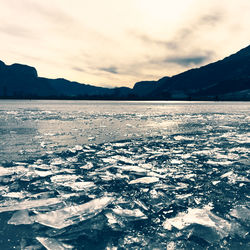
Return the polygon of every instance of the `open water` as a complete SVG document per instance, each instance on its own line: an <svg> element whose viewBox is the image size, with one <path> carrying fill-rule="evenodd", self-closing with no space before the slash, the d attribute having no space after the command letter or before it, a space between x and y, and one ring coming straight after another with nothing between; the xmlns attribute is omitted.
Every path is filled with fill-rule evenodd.
<svg viewBox="0 0 250 250"><path fill-rule="evenodd" d="M66 101L15 101L1 100L0 105L0 250L17 249L47 249L51 250L64 249L225 249L249 249L250 207L249 179L250 173L249 149L250 143L250 103L225 102L142 102Z"/></svg>

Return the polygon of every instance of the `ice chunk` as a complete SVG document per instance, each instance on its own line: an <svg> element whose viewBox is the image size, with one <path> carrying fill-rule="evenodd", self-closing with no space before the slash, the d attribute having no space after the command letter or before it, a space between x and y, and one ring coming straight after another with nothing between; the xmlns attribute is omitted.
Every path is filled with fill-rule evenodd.
<svg viewBox="0 0 250 250"><path fill-rule="evenodd" d="M62 183L68 181L66 182L71 181L72 181L72 182L76 180L76 179L80 177L81 176L73 175L68 175L64 174L66 175L57 175L53 176L50 178L52 182L57 183Z"/></svg>
<svg viewBox="0 0 250 250"><path fill-rule="evenodd" d="M125 227L124 220L119 216L111 212L107 213L105 215L108 221L108 225L114 230L116 230L114 231L120 230Z"/></svg>
<svg viewBox="0 0 250 250"><path fill-rule="evenodd" d="M176 199L185 199L193 195L191 194L177 194L176 197Z"/></svg>
<svg viewBox="0 0 250 250"><path fill-rule="evenodd" d="M187 183L179 182L175 189L178 190L184 189L188 188L189 185Z"/></svg>
<svg viewBox="0 0 250 250"><path fill-rule="evenodd" d="M217 161L213 160L209 160L208 159L207 164L218 166L216 165L229 165L233 163L230 161L225 161L227 160L222 161L218 161L217 159Z"/></svg>
<svg viewBox="0 0 250 250"><path fill-rule="evenodd" d="M178 249L176 247L176 243L172 241L168 243L167 246L167 250L173 250Z"/></svg>
<svg viewBox="0 0 250 250"><path fill-rule="evenodd" d="M7 193L2 195L3 197L16 198L22 199L23 198L26 196L27 196L28 193L24 192L9 192Z"/></svg>
<svg viewBox="0 0 250 250"><path fill-rule="evenodd" d="M181 160L176 159L172 159L170 162L172 163L170 164L180 164L184 162Z"/></svg>
<svg viewBox="0 0 250 250"><path fill-rule="evenodd" d="M88 189L95 186L95 183L91 182L65 182L67 183L62 183L63 186L67 186L72 187L70 188L76 191L81 191L87 189Z"/></svg>
<svg viewBox="0 0 250 250"><path fill-rule="evenodd" d="M106 213L105 216L107 217L109 225L110 224L114 224L118 223L117 218L111 213Z"/></svg>
<svg viewBox="0 0 250 250"><path fill-rule="evenodd" d="M76 157L68 157L66 160L69 162L73 163L78 161L78 158Z"/></svg>
<svg viewBox="0 0 250 250"><path fill-rule="evenodd" d="M241 176L239 176L232 171L228 172L222 175L221 178L228 178L229 183L233 183L233 184L237 182L250 182L248 178Z"/></svg>
<svg viewBox="0 0 250 250"><path fill-rule="evenodd" d="M1 166L0 167L0 176L12 175L14 172L13 168L5 168Z"/></svg>
<svg viewBox="0 0 250 250"><path fill-rule="evenodd" d="M190 137L178 135L174 137L174 140L178 141L185 140L192 140L193 138L192 136L190 139Z"/></svg>
<svg viewBox="0 0 250 250"><path fill-rule="evenodd" d="M12 211L28 209L45 206L48 206L56 204L61 203L61 200L58 198L50 198L48 199L30 200L25 200L21 202L6 202L0 205L0 214L1 212Z"/></svg>
<svg viewBox="0 0 250 250"><path fill-rule="evenodd" d="M33 224L34 222L34 218L29 216L28 210L21 210L16 212L12 215L12 216L10 220L9 219L8 224L20 225L23 224Z"/></svg>
<svg viewBox="0 0 250 250"><path fill-rule="evenodd" d="M129 164L134 164L135 162L131 159L127 157L119 155L116 155L111 157L116 160L117 161L118 161Z"/></svg>
<svg viewBox="0 0 250 250"><path fill-rule="evenodd" d="M222 181L212 181L212 184L215 185L216 185Z"/></svg>
<svg viewBox="0 0 250 250"><path fill-rule="evenodd" d="M230 223L223 219L215 215L207 208L200 209L196 208L190 209L192 208L189 208L187 213L183 212L179 213L176 217L168 219L163 223L163 227L168 230L172 230L171 229L172 226L178 229L178 230L182 230L187 227L191 225L195 225L196 224L215 229L215 230L222 238L227 236L231 228L231 227Z"/></svg>
<svg viewBox="0 0 250 250"><path fill-rule="evenodd" d="M98 198L90 201L81 205L72 206L61 209L46 213L43 214L41 213L36 216L35 221L43 225L58 229L61 229L79 222L90 218L93 217L102 211L108 204L114 200L114 198L110 197L101 197L103 198Z"/></svg>
<svg viewBox="0 0 250 250"><path fill-rule="evenodd" d="M226 173L222 175L221 174L221 178L225 178L230 176L234 174L233 171L230 171Z"/></svg>
<svg viewBox="0 0 250 250"><path fill-rule="evenodd" d="M139 206L145 210L149 210L149 209L144 203L139 200L136 200L135 203Z"/></svg>
<svg viewBox="0 0 250 250"><path fill-rule="evenodd" d="M70 148L68 149L70 152L75 153L78 151L80 151L84 148L82 146L78 145L74 146L76 147Z"/></svg>
<svg viewBox="0 0 250 250"><path fill-rule="evenodd" d="M61 165L65 164L65 160L64 160L61 158L54 158L53 160L52 158L51 165Z"/></svg>
<svg viewBox="0 0 250 250"><path fill-rule="evenodd" d="M154 183L159 181L159 178L155 177L144 177L140 178L130 181L129 184L136 184L140 183L145 184L149 184Z"/></svg>
<svg viewBox="0 0 250 250"><path fill-rule="evenodd" d="M37 237L35 238L48 250L62 250L73 249L73 246L68 245L58 241L59 240L57 240L53 238Z"/></svg>
<svg viewBox="0 0 250 250"><path fill-rule="evenodd" d="M143 168L138 166L133 166L129 165L127 166L115 166L115 167L123 170L124 171L136 172L141 173L146 173L149 171Z"/></svg>
<svg viewBox="0 0 250 250"><path fill-rule="evenodd" d="M114 208L116 209L112 209L112 210L114 213L123 217L129 217L141 219L147 219L147 216L142 212L140 211L142 210L136 209L132 210L119 208Z"/></svg>
<svg viewBox="0 0 250 250"><path fill-rule="evenodd" d="M46 171L34 170L35 174L41 177L45 177L53 174L53 172L51 171Z"/></svg>
<svg viewBox="0 0 250 250"><path fill-rule="evenodd" d="M235 218L236 218L241 221L245 223L249 226L250 224L250 209L245 206L241 206L239 205L237 206L233 209L230 211L230 215Z"/></svg>
<svg viewBox="0 0 250 250"><path fill-rule="evenodd" d="M101 160L105 163L113 164L117 162L117 160L109 157L110 158L104 158Z"/></svg>
<svg viewBox="0 0 250 250"><path fill-rule="evenodd" d="M88 170L92 168L93 168L93 163L89 162L83 166L79 167L82 169L86 169Z"/></svg>
<svg viewBox="0 0 250 250"><path fill-rule="evenodd" d="M114 179L116 179L116 175L113 174L107 171L104 173L99 174L99 176L102 180L106 181L110 181Z"/></svg>
<svg viewBox="0 0 250 250"><path fill-rule="evenodd" d="M127 142L119 142L121 143L118 142L116 143L115 144L114 142L113 147L124 147L129 145L129 143Z"/></svg>

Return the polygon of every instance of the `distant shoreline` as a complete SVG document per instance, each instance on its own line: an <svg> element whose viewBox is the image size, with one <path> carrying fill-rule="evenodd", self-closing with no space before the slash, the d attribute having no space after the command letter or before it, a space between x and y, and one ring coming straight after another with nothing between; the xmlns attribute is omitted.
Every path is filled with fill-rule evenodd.
<svg viewBox="0 0 250 250"><path fill-rule="evenodd" d="M0 100L52 100L60 100L85 101L175 101L194 102L198 101L197 102L201 101L208 102L250 102L250 99L228 99L212 98L207 98L201 99L203 98L191 99L164 99L150 98L152 99L146 98L130 98L132 99L124 98L125 99L119 98L110 98L106 97L100 98L95 97L89 98L68 97L64 97L60 98L56 97L35 97L37 98L31 97L33 98L26 97L20 98L22 97L0 97Z"/></svg>

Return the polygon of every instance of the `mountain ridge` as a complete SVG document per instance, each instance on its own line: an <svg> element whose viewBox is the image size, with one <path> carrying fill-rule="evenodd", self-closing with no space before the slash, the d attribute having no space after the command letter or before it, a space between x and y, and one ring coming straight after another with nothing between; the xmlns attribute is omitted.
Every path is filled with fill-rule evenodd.
<svg viewBox="0 0 250 250"><path fill-rule="evenodd" d="M222 59L200 67L191 69L170 77L166 76L154 81L143 81L135 83L132 89L127 87L109 88L99 87L87 84L67 80L63 78L51 79L38 76L37 71L34 67L17 63L11 65L7 65L0 59L0 98L32 98L36 99L40 98L53 99L94 99L127 100L246 100L250 100L250 45L235 53Z"/></svg>
<svg viewBox="0 0 250 250"><path fill-rule="evenodd" d="M149 96L153 96L164 99L209 99L213 98L217 99L218 95L222 95L230 93L230 91L240 91L250 89L250 46L247 47L221 60L197 68L191 69L170 77L164 77L156 81L151 82L155 84L152 92L147 95ZM220 90L221 88L221 84L227 82L228 82L227 91L225 88L225 93L215 91L217 85ZM204 94L206 89L210 89L209 96ZM238 84L238 88L234 89L233 82ZM241 84L242 79L245 84ZM214 91L211 90L213 86ZM245 98L249 100L249 97ZM143 91L141 87L141 92Z"/></svg>

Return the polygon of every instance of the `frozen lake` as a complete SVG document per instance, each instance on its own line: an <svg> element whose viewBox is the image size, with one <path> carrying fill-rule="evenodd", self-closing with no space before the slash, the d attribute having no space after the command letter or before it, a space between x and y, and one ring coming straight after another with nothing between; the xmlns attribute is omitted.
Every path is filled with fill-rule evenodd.
<svg viewBox="0 0 250 250"><path fill-rule="evenodd" d="M0 100L0 246L4 249L98 249L173 249L250 249L249 241L250 213L249 194L250 103L228 102L122 102L100 101L38 101Z"/></svg>

